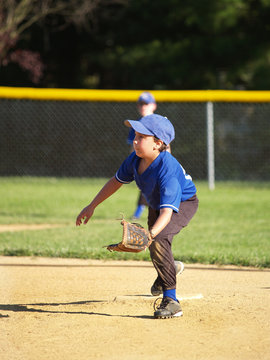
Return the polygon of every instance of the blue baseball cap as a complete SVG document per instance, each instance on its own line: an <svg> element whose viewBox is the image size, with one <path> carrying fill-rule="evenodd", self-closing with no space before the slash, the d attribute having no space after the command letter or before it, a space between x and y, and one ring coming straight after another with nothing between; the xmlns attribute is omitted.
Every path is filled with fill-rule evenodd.
<svg viewBox="0 0 270 360"><path fill-rule="evenodd" d="M126 126L131 127L137 132L146 135L154 136L158 138L163 141L167 146L174 140L175 136L175 132L174 128L172 124L167 117L162 116L157 114L152 114L141 118L140 120L125 120L124 123Z"/></svg>
<svg viewBox="0 0 270 360"><path fill-rule="evenodd" d="M139 102L143 102L147 104L154 103L156 103L155 99L151 93L149 92L144 92L139 96L138 101Z"/></svg>

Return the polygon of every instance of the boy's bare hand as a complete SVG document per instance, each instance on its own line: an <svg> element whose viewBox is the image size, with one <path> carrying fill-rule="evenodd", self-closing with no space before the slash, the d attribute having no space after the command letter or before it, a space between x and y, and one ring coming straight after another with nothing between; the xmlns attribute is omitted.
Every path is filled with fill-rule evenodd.
<svg viewBox="0 0 270 360"><path fill-rule="evenodd" d="M76 226L80 226L82 224L82 220L83 220L83 224L87 224L87 223L92 216L94 212L94 211L89 205L83 209L78 216L76 220Z"/></svg>

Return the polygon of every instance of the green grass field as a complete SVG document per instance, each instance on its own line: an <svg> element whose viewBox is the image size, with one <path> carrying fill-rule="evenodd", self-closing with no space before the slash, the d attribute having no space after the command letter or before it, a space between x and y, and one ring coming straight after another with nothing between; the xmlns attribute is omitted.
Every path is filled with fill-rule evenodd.
<svg viewBox="0 0 270 360"><path fill-rule="evenodd" d="M60 224L58 228L9 232L0 232L0 254L12 256L35 256L70 257L100 259L123 259L150 260L148 251L139 254L119 253L109 253L103 246L121 241L122 229L117 220L123 213L128 220L132 214L138 195L138 191L135 184L125 185L115 194L96 209L94 216L86 226L75 227L75 219L82 208L86 206L103 185L107 179L73 179L59 178L1 177L0 182L0 231L1 225L12 224ZM184 261L186 263L229 264L262 267L270 267L270 183L226 182L218 182L214 191L209 190L206 182L196 182L200 202L199 209L191 223L179 234L174 238L173 249L175 259ZM146 225L147 212L145 212L140 224Z"/></svg>

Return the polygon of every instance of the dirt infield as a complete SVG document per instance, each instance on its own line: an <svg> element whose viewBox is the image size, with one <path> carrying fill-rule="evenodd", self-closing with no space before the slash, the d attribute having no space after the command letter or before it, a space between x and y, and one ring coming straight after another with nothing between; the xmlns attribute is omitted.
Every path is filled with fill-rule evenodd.
<svg viewBox="0 0 270 360"><path fill-rule="evenodd" d="M44 360L65 359L69 360L110 359L153 359L158 360L171 359L194 360L222 359L239 360L270 359L270 270L261 270L229 267L221 268L197 265L187 265L183 274L178 278L177 293L182 298L183 318L160 320L153 319L153 298L149 294L149 289L155 277L155 272L151 264L146 262L110 262L86 260L10 257L0 257L0 283L1 293L0 316L1 331L0 344L0 360Z"/></svg>

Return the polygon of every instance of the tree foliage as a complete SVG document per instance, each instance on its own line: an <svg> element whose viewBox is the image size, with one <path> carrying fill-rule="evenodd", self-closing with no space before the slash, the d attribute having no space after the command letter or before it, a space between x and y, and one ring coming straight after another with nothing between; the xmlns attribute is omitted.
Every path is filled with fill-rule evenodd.
<svg viewBox="0 0 270 360"><path fill-rule="evenodd" d="M39 86L94 88L165 89L269 89L270 85L270 0L166 0L73 0L58 1L48 0L3 0L7 10L7 4L15 3L20 7L24 3L31 4L31 10L22 20L16 22L15 30L1 30L7 18L3 12L3 5L0 9L0 49L2 50L3 38L7 39L7 53L0 51L1 61L0 75L3 83L20 85L25 78L12 77L11 67L2 68L10 62L10 52L18 50L23 44L25 50L38 52L46 67L43 78L39 80Z"/></svg>
<svg viewBox="0 0 270 360"><path fill-rule="evenodd" d="M26 32L32 33L35 29L33 25L38 24L39 27L46 27L45 20L50 18L50 30L55 31L56 29L63 32L64 28L72 23L78 28L84 28L87 32L89 29L89 21L93 19L93 13L99 6L107 3L107 0L2 0L0 3L0 66L7 66L10 62L17 63L22 69L30 72L30 78L33 83L39 83L44 71L44 65L41 59L40 52L17 48L20 40L24 38ZM61 17L61 21L58 23L58 17Z"/></svg>

